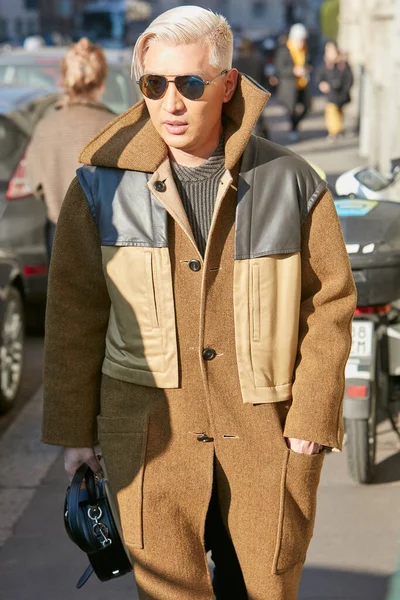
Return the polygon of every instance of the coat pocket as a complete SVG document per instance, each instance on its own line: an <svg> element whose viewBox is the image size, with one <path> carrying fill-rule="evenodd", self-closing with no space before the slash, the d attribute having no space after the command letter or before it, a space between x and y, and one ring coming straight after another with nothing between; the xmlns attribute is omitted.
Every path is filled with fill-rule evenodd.
<svg viewBox="0 0 400 600"><path fill-rule="evenodd" d="M128 545L135 548L143 548L144 544L143 537L143 520L142 516L143 502L143 482L147 437L147 420L140 428L136 419L120 417L103 417L99 416L97 420L98 428L98 436L105 463L106 469L111 491L118 507L121 526L124 542Z"/></svg>
<svg viewBox="0 0 400 600"><path fill-rule="evenodd" d="M178 356L176 333L175 310L171 265L168 248L149 248L125 246L107 246L102 248L103 266L111 302L109 322L106 339L106 348L103 373L121 380L150 387L175 388L179 387Z"/></svg>
<svg viewBox="0 0 400 600"><path fill-rule="evenodd" d="M159 321L156 303L156 282L155 284L156 279L154 271L153 262L153 257L151 251L144 251L145 260L148 298L149 320L152 328L154 329L159 328Z"/></svg>
<svg viewBox="0 0 400 600"><path fill-rule="evenodd" d="M251 285L252 289L251 302L252 326L253 335L252 336L254 342L259 342L260 338L260 272L259 274L260 268L258 264L253 264L251 271Z"/></svg>
<svg viewBox="0 0 400 600"><path fill-rule="evenodd" d="M283 469L280 499L280 510L277 540L272 570L272 574L280 574L305 561L307 550L313 534L316 511L317 492L325 451L315 455L306 455L287 450Z"/></svg>

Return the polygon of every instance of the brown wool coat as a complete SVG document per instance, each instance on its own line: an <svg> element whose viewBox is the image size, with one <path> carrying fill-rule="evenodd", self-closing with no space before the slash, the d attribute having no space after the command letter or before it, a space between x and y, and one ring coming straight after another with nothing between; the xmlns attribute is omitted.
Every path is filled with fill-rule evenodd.
<svg viewBox="0 0 400 600"><path fill-rule="evenodd" d="M111 484L118 501L125 542L130 553L141 600L213 600L204 547L204 524L213 483L213 464L216 470L221 511L236 550L251 600L295 600L303 564L313 530L316 507L316 495L324 453L310 457L289 451L283 436L304 438L340 448L342 441L341 409L344 384L344 368L350 347L350 324L355 305L354 285L335 209L328 191L322 194L302 228L301 257L302 272L298 354L292 396L288 401L244 405L238 377L233 308L234 229L237 173L241 155L268 95L243 79L230 105L226 107L226 165L235 179L215 211L204 262L194 247L187 219L173 189L168 197L168 247L171 264L179 358L179 388L166 389L137 385L102 374L110 300L103 270L98 233L82 189L76 178L70 187L59 219L51 267L45 349L45 391L43 442L68 446L91 446L100 440ZM167 149L152 127L142 103L118 119L86 148L80 158L85 163L156 173L158 180ZM204 362L200 352L207 346L217 349L217 358ZM201 271L193 272L187 266L193 257L201 262ZM200 443L196 437L204 431L213 438L213 443Z"/></svg>

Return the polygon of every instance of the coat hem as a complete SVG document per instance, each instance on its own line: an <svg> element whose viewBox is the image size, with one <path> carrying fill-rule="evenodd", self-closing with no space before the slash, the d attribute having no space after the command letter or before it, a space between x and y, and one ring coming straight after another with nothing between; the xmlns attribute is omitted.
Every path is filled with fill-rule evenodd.
<svg viewBox="0 0 400 600"><path fill-rule="evenodd" d="M122 366L106 358L105 357L102 368L102 373L114 379L130 383L147 387L167 389L175 389L179 388L178 378L168 372L160 373L161 372L143 371Z"/></svg>
<svg viewBox="0 0 400 600"><path fill-rule="evenodd" d="M257 388L242 390L243 404L261 404L283 402L291 400L292 383L280 385L272 387Z"/></svg>

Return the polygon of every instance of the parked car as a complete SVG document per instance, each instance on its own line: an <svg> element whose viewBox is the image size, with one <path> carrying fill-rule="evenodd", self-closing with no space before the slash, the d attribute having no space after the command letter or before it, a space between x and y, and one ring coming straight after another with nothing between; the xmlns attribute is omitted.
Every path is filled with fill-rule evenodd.
<svg viewBox="0 0 400 600"><path fill-rule="evenodd" d="M43 318L48 268L44 234L46 215L44 204L33 196L24 178L24 153L30 138L7 115L11 109L16 109L38 98L42 91L21 86L0 86L0 413L10 409L18 392L22 374L25 324L29 319L31 323L36 314Z"/></svg>
<svg viewBox="0 0 400 600"><path fill-rule="evenodd" d="M43 323L43 319L47 285L48 263L45 242L46 211L44 202L34 197L26 179L25 153L37 121L52 109L59 97L61 81L60 65L67 48L44 48L29 52L18 48L0 55L0 413L11 409L18 392L22 374L25 324L35 325ZM138 87L130 78L130 55L126 52L109 50L106 54L110 67L103 102L118 114L126 110L141 98Z"/></svg>
<svg viewBox="0 0 400 600"><path fill-rule="evenodd" d="M4 54L0 54L0 83L17 84L44 89L50 92L60 91L61 85L61 73L60 68L62 59L67 51L67 47L44 47L28 52L20 47ZM102 101L116 113L120 114L136 103L142 96L136 83L131 80L130 73L132 53L126 50L105 50L106 57L109 65L109 71L104 95Z"/></svg>

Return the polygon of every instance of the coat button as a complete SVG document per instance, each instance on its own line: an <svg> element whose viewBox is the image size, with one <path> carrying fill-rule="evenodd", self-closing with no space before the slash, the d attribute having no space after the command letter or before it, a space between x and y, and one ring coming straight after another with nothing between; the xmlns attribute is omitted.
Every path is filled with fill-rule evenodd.
<svg viewBox="0 0 400 600"><path fill-rule="evenodd" d="M166 188L166 186L164 182L162 181L157 181L154 183L154 187L157 192L165 192Z"/></svg>
<svg viewBox="0 0 400 600"><path fill-rule="evenodd" d="M199 435L198 434L197 439L198 441L204 443L213 442L214 440L214 438L208 436L204 433Z"/></svg>
<svg viewBox="0 0 400 600"><path fill-rule="evenodd" d="M197 260L191 260L189 263L189 267L192 271L196 272L200 271L201 267L201 263Z"/></svg>
<svg viewBox="0 0 400 600"><path fill-rule="evenodd" d="M203 359L209 361L213 360L216 356L216 352L214 349L210 348L205 348L202 353L202 355Z"/></svg>

